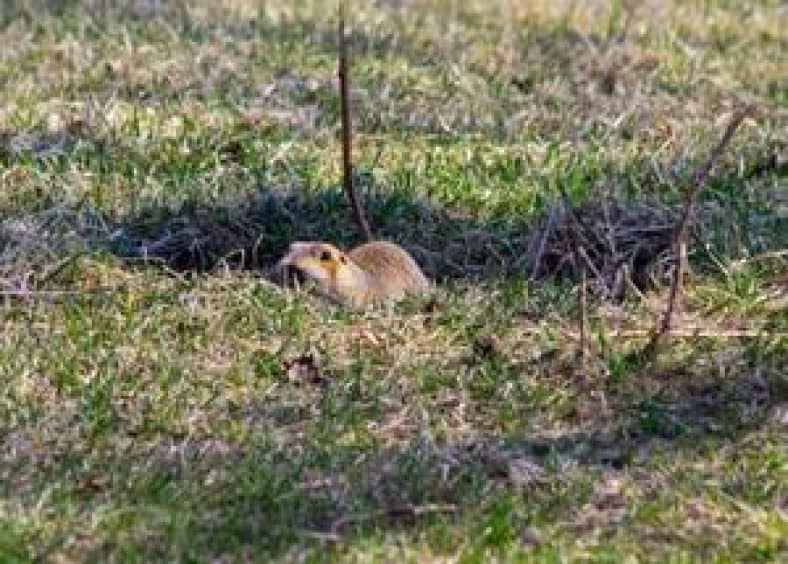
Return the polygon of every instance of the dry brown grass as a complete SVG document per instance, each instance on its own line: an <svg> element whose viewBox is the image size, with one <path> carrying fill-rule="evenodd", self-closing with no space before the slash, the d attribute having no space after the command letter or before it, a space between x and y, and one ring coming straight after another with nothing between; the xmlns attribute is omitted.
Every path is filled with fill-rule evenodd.
<svg viewBox="0 0 788 564"><path fill-rule="evenodd" d="M294 238L321 238L351 247L357 240L340 188L334 6L324 2L3 2L0 12L0 357L0 560L348 560L608 560L643 559L779 561L786 552L786 293L784 7L778 2L351 2L357 174L376 234L407 246L436 281L435 294L371 312L349 312L309 295L287 291L266 279L267 269ZM648 367L633 360L664 304L670 230L690 173L705 156L740 102L757 104L758 114L745 122L699 196L690 242L691 271L673 335ZM578 264L588 274L586 363L578 370Z"/></svg>

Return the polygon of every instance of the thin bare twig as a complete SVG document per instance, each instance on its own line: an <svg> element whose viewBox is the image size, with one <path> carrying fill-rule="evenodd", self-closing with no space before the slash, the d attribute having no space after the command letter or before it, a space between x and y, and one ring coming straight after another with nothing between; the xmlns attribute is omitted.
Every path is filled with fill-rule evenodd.
<svg viewBox="0 0 788 564"><path fill-rule="evenodd" d="M82 256L85 254L84 251L80 251L71 254L57 263L52 267L43 273L37 283L40 286L56 276L66 268L72 264Z"/></svg>
<svg viewBox="0 0 788 564"><path fill-rule="evenodd" d="M595 230L590 228L577 212L564 186L560 182L558 188L566 211L571 221L572 231L575 237L575 244L580 245L584 243L590 243L590 248L597 247L604 248L605 241L597 234ZM596 241L589 241L587 235L592 237Z"/></svg>
<svg viewBox="0 0 788 564"><path fill-rule="evenodd" d="M352 210L362 238L366 241L372 240L371 230L356 191L353 176L352 151L352 130L349 88L349 70L347 50L347 41L345 31L345 0L339 0L338 44L339 50L338 74L340 89L342 136L343 184L345 193Z"/></svg>
<svg viewBox="0 0 788 564"><path fill-rule="evenodd" d="M440 503L415 506L410 505L387 508L364 514L347 515L339 518L332 524L329 535L334 536L338 535L341 530L349 524L362 522L381 517L411 517L416 518L428 514L440 513L447 514L456 512L458 507L454 504L446 504Z"/></svg>
<svg viewBox="0 0 788 564"><path fill-rule="evenodd" d="M736 260L729 265L731 269L738 270L753 262L759 262L784 258L788 258L788 249L781 249L774 251L770 251L757 254L753 256Z"/></svg>
<svg viewBox="0 0 788 564"><path fill-rule="evenodd" d="M666 308L660 326L647 346L649 350L654 350L660 339L671 330L673 316L680 293L686 258L686 233L696 197L701 188L705 183L712 168L722 154L745 117L750 114L753 108L748 106L734 113L721 139L704 163L694 172L691 185L685 192L680 213L672 230L671 245L675 263Z"/></svg>
<svg viewBox="0 0 788 564"><path fill-rule="evenodd" d="M119 289L109 287L92 290L6 290L0 291L0 297L7 300L16 299L24 301L52 301L63 298L67 298L107 296L119 291Z"/></svg>
<svg viewBox="0 0 788 564"><path fill-rule="evenodd" d="M321 541L328 543L332 543L336 544L341 542L343 539L342 535L334 533L328 533L316 531L306 530L300 530L296 532L300 536L309 539Z"/></svg>
<svg viewBox="0 0 788 564"><path fill-rule="evenodd" d="M775 331L741 328L743 329L713 329L697 327L679 327L672 329L662 336L666 338L684 339L703 338L779 338L788 337L788 332ZM609 336L615 338L653 338L653 330L647 329L623 329L617 331L611 332Z"/></svg>
<svg viewBox="0 0 788 564"><path fill-rule="evenodd" d="M609 287L603 275L595 265L592 259L588 256L582 244L577 249L578 256L582 258L584 263L592 272L598 280L601 288L606 296L611 299L612 295L612 291Z"/></svg>
<svg viewBox="0 0 788 564"><path fill-rule="evenodd" d="M546 224L540 240L538 249L533 261L531 278L535 280L538 278L541 270L541 263L546 247L547 242L551 235L554 225L557 206L551 206Z"/></svg>
<svg viewBox="0 0 788 564"><path fill-rule="evenodd" d="M579 326L580 336L579 351L580 367L583 374L587 374L586 367L586 351L587 329L587 277L585 264L580 260L581 277L580 286L580 315Z"/></svg>

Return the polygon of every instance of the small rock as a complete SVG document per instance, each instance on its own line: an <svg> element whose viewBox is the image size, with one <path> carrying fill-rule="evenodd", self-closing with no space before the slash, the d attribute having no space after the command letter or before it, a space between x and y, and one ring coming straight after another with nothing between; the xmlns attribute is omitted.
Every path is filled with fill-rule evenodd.
<svg viewBox="0 0 788 564"><path fill-rule="evenodd" d="M773 422L782 427L788 427L788 404L782 404L775 407L771 418Z"/></svg>
<svg viewBox="0 0 788 564"><path fill-rule="evenodd" d="M521 531L520 538L520 543L525 546L538 546L542 541L542 533L536 527L532 526L528 526Z"/></svg>
<svg viewBox="0 0 788 564"><path fill-rule="evenodd" d="M474 341L473 347L476 354L482 357L490 357L500 352L500 341L496 336L491 335L477 337Z"/></svg>
<svg viewBox="0 0 788 564"><path fill-rule="evenodd" d="M509 481L515 486L519 488L526 488L539 482L544 478L545 472L542 467L527 456L521 456L510 460L509 459L507 467Z"/></svg>
<svg viewBox="0 0 788 564"><path fill-rule="evenodd" d="M323 384L326 380L312 353L305 353L292 359L286 360L283 364L283 368L289 381L296 384L301 384L305 383L312 384Z"/></svg>

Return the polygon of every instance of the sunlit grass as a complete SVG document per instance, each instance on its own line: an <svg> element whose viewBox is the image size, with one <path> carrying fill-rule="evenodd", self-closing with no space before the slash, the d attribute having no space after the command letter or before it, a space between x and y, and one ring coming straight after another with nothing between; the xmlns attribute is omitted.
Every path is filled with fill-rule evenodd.
<svg viewBox="0 0 788 564"><path fill-rule="evenodd" d="M43 1L5 3L0 9L0 316L0 561L375 560L661 560L780 561L788 551L788 381L786 297L786 149L785 10L780 2L357 2L351 8L356 161L375 232L406 245L438 282L432 295L370 313L352 312L272 284L267 271L284 245L297 238L325 238L350 246L356 237L341 195L333 3ZM646 368L631 359L662 308L662 288L628 294L620 304L591 296L586 370L577 365L578 297L573 280L529 280L529 232L565 192L578 205L607 192L621 201L675 207L694 166L706 157L737 102L756 104L701 195L690 255L692 270L678 319L691 336L675 340ZM145 261L139 250L176 225L243 218L249 205L259 226L252 269L238 269L228 257L206 268Z"/></svg>

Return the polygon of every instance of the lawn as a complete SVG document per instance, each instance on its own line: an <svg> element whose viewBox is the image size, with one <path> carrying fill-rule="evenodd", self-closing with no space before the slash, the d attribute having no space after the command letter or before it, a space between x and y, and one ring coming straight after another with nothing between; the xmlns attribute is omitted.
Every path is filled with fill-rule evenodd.
<svg viewBox="0 0 788 564"><path fill-rule="evenodd" d="M784 561L788 556L788 69L788 7L780 1L352 1L348 10L357 179L375 234L406 246L436 284L431 294L372 311L352 311L280 285L273 266L292 240L324 239L349 248L359 240L341 189L335 2L238 0L5 0L0 12L0 561L491 561ZM689 270L672 334L652 358L636 354L663 309L669 286L657 269L649 284L623 283L624 292L606 292L602 273L588 272L586 361L578 361L581 293L575 269L539 272L540 235L563 210L638 210L648 220L674 217L694 169L708 156L735 110L744 103L754 106L699 193L689 240Z"/></svg>

